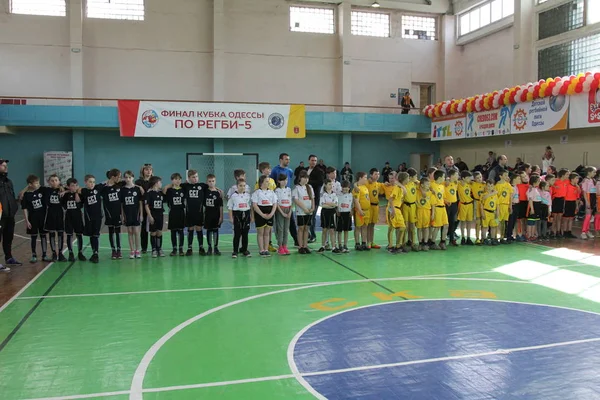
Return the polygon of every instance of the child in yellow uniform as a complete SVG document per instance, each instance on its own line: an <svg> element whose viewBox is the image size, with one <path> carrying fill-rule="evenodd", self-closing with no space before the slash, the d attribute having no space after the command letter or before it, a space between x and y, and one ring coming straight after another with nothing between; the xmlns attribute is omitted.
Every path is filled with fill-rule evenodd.
<svg viewBox="0 0 600 400"><path fill-rule="evenodd" d="M457 246L455 230L458 228L458 222L457 218L458 210L458 203L457 190L459 174L457 170L450 170L448 173L448 179L446 183L444 198L448 220L448 238L452 246Z"/></svg>
<svg viewBox="0 0 600 400"><path fill-rule="evenodd" d="M377 168L372 168L369 172L369 177L365 185L369 191L370 201L370 221L367 229L367 245L369 248L380 249L381 247L374 243L374 235L375 225L379 220L379 195L383 193L385 187L382 183L378 181L380 174Z"/></svg>
<svg viewBox="0 0 600 400"><path fill-rule="evenodd" d="M476 240L475 244L480 245L482 244L481 240L482 236L481 227L481 222L482 216L481 209L481 197L485 190L485 184L481 172L477 171L473 173L474 182L471 185L472 192L472 196L474 200L475 217L476 221L475 225L476 235Z"/></svg>
<svg viewBox="0 0 600 400"><path fill-rule="evenodd" d="M509 172L503 169L499 171L500 181L495 185L495 189L498 194L498 214L501 243L504 244L508 244L508 243L505 237L507 225L510 218L511 210L511 201L513 190L513 188L510 183Z"/></svg>
<svg viewBox="0 0 600 400"><path fill-rule="evenodd" d="M474 200L472 196L472 190L471 186L473 175L468 171L463 171L461 174L461 180L458 184L457 190L459 199L458 216L458 221L460 222L461 234L461 245L474 245L469 236L471 230L473 226L474 216Z"/></svg>
<svg viewBox="0 0 600 400"><path fill-rule="evenodd" d="M438 170L433 173L435 181L430 184L433 195L432 204L435 208L435 217L432 226L433 228L431 238L434 242L430 247L431 250L446 250L446 238L448 227L448 217L444 200L445 190L445 172L441 170ZM440 230L441 230L440 244L438 246L435 241Z"/></svg>
<svg viewBox="0 0 600 400"><path fill-rule="evenodd" d="M371 203L370 201L369 190L366 186L367 180L367 175L363 171L356 174L357 185L353 191L355 211L355 223L357 234L356 251L362 251L371 250L367 245L367 239L368 235L367 232L371 217L370 210Z"/></svg>
<svg viewBox="0 0 600 400"><path fill-rule="evenodd" d="M419 250L417 245L418 241L414 243L415 235L415 225L417 221L417 209L416 205L418 185L418 175L416 170L410 167L407 171L409 178L409 182L405 185L406 191L402 207L402 212L405 223L407 225L406 236L407 236L406 240L403 239L406 248L411 248L415 251Z"/></svg>
<svg viewBox="0 0 600 400"><path fill-rule="evenodd" d="M402 241L404 236L404 232L406 228L405 222L402 213L402 205L406 190L404 186L395 182L395 178L394 176L393 189L388 202L388 212L386 213L388 226L388 251L393 254L408 252L401 246L403 245ZM401 182L408 183L408 174L404 172L401 172L398 177ZM394 230L396 233L396 243L395 248L392 242L392 234ZM390 174L390 183L392 183L392 178Z"/></svg>
<svg viewBox="0 0 600 400"><path fill-rule="evenodd" d="M493 180L487 180L485 191L481 199L481 218L482 226L486 232L488 228L491 228L491 239L486 239L485 244L498 245L499 243L497 239L498 213L498 197Z"/></svg>
<svg viewBox="0 0 600 400"><path fill-rule="evenodd" d="M417 220L416 225L419 244L418 251L427 251L430 249L427 245L429 238L429 228L435 216L435 207L432 207L433 196L430 187L430 182L428 178L422 178L419 189L417 192L416 205Z"/></svg>

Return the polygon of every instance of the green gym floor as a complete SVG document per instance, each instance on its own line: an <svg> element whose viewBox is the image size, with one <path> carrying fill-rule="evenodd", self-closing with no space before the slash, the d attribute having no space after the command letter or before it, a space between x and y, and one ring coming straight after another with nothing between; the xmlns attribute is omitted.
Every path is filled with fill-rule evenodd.
<svg viewBox="0 0 600 400"><path fill-rule="evenodd" d="M513 341L524 324L561 323L565 318L532 311L505 310L510 319L490 308L495 304L542 305L543 309L574 312L591 317L600 313L600 260L595 243L586 243L588 249L573 250L525 244L490 247L464 247L435 252L389 255L384 249L338 255L332 253L258 258L254 234L250 238L252 258L231 259L231 235L220 235L222 257L176 257L111 260L107 236L102 236L101 261L98 265L82 262L50 264L0 310L0 398L4 400L23 399L192 399L403 398L398 393L413 393L405 398L449 398L439 382L415 389L405 374L402 386L394 388L399 378L386 375L390 370L442 363L465 363L473 357L512 357L503 348L519 347L517 351L567 345L570 350L561 364L577 366L567 355L582 354L578 346L596 344L598 333L574 337L570 334L594 323L584 319L565 322L565 336L545 338L543 332L524 345ZM459 311L439 308L451 303L469 305L470 315L500 335L488 354L472 347L487 338L477 336L468 320L453 320ZM461 337L468 345L431 354L432 343L420 343L418 337L435 331L437 344L441 338ZM383 306L395 306L380 319L390 338L381 338L372 320L360 310L385 310ZM500 396L497 385L485 396L466 395L462 398L538 398L534 396ZM328 332L313 330L355 312L354 317ZM404 345L416 354L396 358L393 352ZM385 245L385 226L378 226L376 242ZM403 306L432 304L425 312ZM597 378L591 377L586 387L597 390ZM465 384L456 393L470 393L474 386ZM384 341L412 337L410 343ZM461 375L454 370L452 379L459 385ZM168 232L163 247L170 252ZM381 353L374 342L387 349Z"/></svg>

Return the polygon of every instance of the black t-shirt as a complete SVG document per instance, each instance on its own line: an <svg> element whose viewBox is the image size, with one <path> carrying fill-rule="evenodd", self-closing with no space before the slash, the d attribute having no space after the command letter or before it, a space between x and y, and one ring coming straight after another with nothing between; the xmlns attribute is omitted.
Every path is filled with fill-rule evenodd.
<svg viewBox="0 0 600 400"><path fill-rule="evenodd" d="M149 207L151 212L164 212L163 204L165 195L164 197L162 191L150 190L145 194L145 204Z"/></svg>
<svg viewBox="0 0 600 400"><path fill-rule="evenodd" d="M82 188L80 194L80 198L83 204L84 212L88 220L98 221L102 219L102 207L101 202L100 191L103 185L99 184L92 189L88 189L87 187Z"/></svg>
<svg viewBox="0 0 600 400"><path fill-rule="evenodd" d="M176 209L183 210L185 206L184 201L184 190L182 187L178 189L172 187L166 190L166 200L170 210Z"/></svg>
<svg viewBox="0 0 600 400"><path fill-rule="evenodd" d="M116 217L121 213L120 185L119 184L111 186L107 185L103 185L100 192L102 198L104 211L107 216Z"/></svg>
<svg viewBox="0 0 600 400"><path fill-rule="evenodd" d="M186 182L182 184L182 188L184 192L184 196L186 205L186 211L189 213L201 213L204 202L204 195L208 188L207 183L199 183L193 184Z"/></svg>
<svg viewBox="0 0 600 400"><path fill-rule="evenodd" d="M27 210L30 217L34 215L38 214L42 215L46 213L46 205L44 201L45 200L42 191L40 189L33 191L24 193L22 201L22 208Z"/></svg>
<svg viewBox="0 0 600 400"><path fill-rule="evenodd" d="M61 199L63 208L66 210L66 214L67 218L81 218L81 212L82 204L80 199L79 203L76 199L76 194L72 192L66 192Z"/></svg>
<svg viewBox="0 0 600 400"><path fill-rule="evenodd" d="M207 189L205 194L204 203L204 211L207 217L214 216L220 216L220 209L223 205L223 200L221 195L219 191Z"/></svg>
<svg viewBox="0 0 600 400"><path fill-rule="evenodd" d="M144 192L148 192L150 188L149 185L149 180L139 179L135 181L135 185L139 186L143 188Z"/></svg>
<svg viewBox="0 0 600 400"><path fill-rule="evenodd" d="M43 194L44 203L47 204L47 210L48 214L57 215L63 213L63 209L60 196L61 190L60 188L55 189L48 187L42 187L38 190Z"/></svg>
<svg viewBox="0 0 600 400"><path fill-rule="evenodd" d="M137 213L139 212L139 208L140 202L143 202L143 196L142 198L140 187L134 186L130 188L122 187L119 194L120 201L124 209L126 214L130 212Z"/></svg>

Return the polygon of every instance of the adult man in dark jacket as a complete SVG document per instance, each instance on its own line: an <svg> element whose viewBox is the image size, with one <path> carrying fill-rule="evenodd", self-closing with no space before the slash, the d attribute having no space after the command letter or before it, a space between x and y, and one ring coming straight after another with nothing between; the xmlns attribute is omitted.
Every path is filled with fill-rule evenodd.
<svg viewBox="0 0 600 400"><path fill-rule="evenodd" d="M322 169L317 166L317 156L313 155L310 155L308 160L309 162L308 172L309 176L309 183L314 191L315 211L313 212L309 234L309 243L314 243L316 240L315 226L316 224L316 212L319 206L320 196L320 191L325 179L325 175L322 170Z"/></svg>
<svg viewBox="0 0 600 400"><path fill-rule="evenodd" d="M8 177L8 160L0 158L0 203L2 206L2 215L0 219L0 242L1 240L6 263L8 265L21 265L12 255L12 243L14 236L15 218L18 208L18 204L15 195L13 183Z"/></svg>

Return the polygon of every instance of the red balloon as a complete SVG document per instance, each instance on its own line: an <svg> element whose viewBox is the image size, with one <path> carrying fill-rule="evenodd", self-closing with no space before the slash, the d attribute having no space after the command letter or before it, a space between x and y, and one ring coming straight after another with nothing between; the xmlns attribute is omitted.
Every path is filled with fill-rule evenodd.
<svg viewBox="0 0 600 400"><path fill-rule="evenodd" d="M579 77L578 82L579 83L583 83L585 81L585 77Z"/></svg>
<svg viewBox="0 0 600 400"><path fill-rule="evenodd" d="M521 96L521 101L524 102L527 100L527 93L529 92L524 91Z"/></svg>
<svg viewBox="0 0 600 400"><path fill-rule="evenodd" d="M575 92L577 93L581 93L583 90L583 85L582 83L578 83L575 88Z"/></svg>
<svg viewBox="0 0 600 400"><path fill-rule="evenodd" d="M594 74L594 78L595 80L599 80L600 78L600 72Z"/></svg>
<svg viewBox="0 0 600 400"><path fill-rule="evenodd" d="M591 84L590 87L590 91L595 91L600 85L600 80L598 79L594 79Z"/></svg>
<svg viewBox="0 0 600 400"><path fill-rule="evenodd" d="M559 92L560 94L565 95L566 95L569 87L569 85L565 84L561 87L561 88Z"/></svg>

